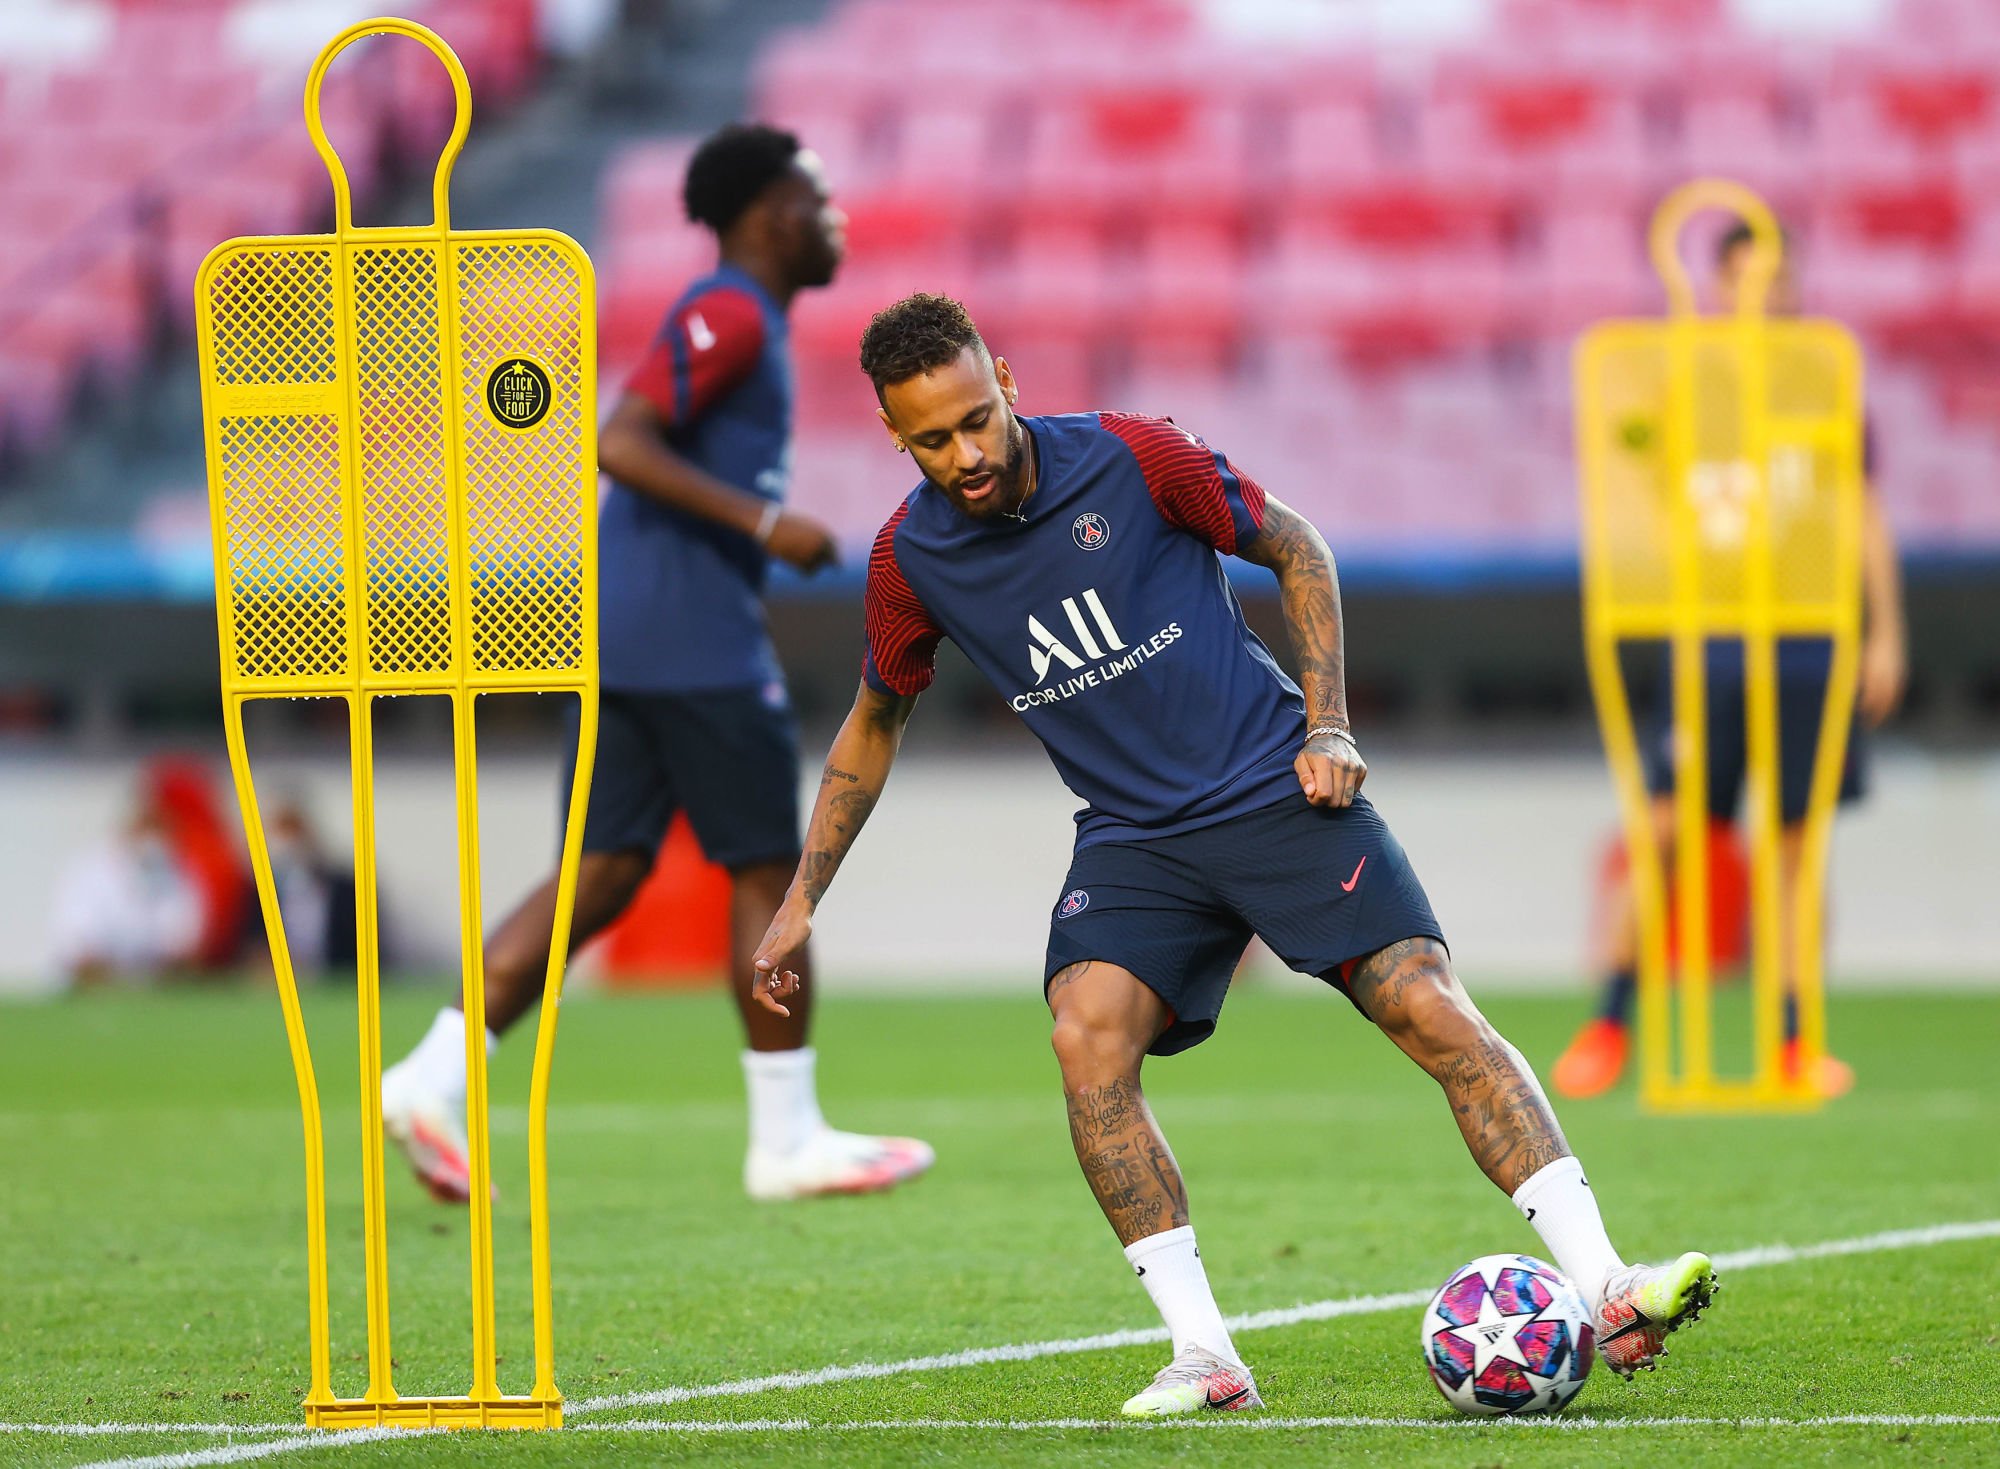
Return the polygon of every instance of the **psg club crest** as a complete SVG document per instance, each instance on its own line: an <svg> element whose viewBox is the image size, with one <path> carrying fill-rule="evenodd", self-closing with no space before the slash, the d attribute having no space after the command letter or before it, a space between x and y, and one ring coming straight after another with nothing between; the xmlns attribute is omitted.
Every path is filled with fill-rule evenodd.
<svg viewBox="0 0 2000 1469"><path fill-rule="evenodd" d="M1067 919L1083 911L1089 905L1089 896L1085 890L1071 890L1058 905L1056 916L1060 919Z"/></svg>
<svg viewBox="0 0 2000 1469"><path fill-rule="evenodd" d="M1105 518L1096 512L1085 512L1077 517L1072 523L1072 536L1078 547L1086 551L1093 551L1101 548L1108 542L1109 526Z"/></svg>

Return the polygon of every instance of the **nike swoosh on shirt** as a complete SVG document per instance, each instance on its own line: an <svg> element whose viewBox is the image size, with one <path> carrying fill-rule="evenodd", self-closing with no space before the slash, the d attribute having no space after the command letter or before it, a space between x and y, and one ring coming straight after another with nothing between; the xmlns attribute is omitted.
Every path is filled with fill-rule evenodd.
<svg viewBox="0 0 2000 1469"><path fill-rule="evenodd" d="M1340 885L1343 891L1352 893L1367 859L1365 855L1357 864L1351 877Z"/></svg>
<svg viewBox="0 0 2000 1469"><path fill-rule="evenodd" d="M690 342L696 351L704 351L716 345L717 338L699 311L690 311L686 318L686 323Z"/></svg>

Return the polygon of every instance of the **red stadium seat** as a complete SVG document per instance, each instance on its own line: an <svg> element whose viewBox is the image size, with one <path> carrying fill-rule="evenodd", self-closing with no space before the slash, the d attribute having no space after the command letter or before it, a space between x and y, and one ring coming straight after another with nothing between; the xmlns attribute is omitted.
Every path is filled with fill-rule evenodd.
<svg viewBox="0 0 2000 1469"><path fill-rule="evenodd" d="M975 319L997 321L996 330L1008 337L1095 347L1109 335L1123 336L1133 322L1136 306L1128 270L1122 270L1104 253L1079 251L1075 253L1018 253L1012 261L982 273L965 299L975 309Z"/></svg>
<svg viewBox="0 0 2000 1469"><path fill-rule="evenodd" d="M1926 147L1910 136L1886 127L1877 109L1864 96L1835 96L1817 110L1811 141L1817 183L1837 184L1851 179L1930 171L1943 161L1938 150Z"/></svg>
<svg viewBox="0 0 2000 1469"><path fill-rule="evenodd" d="M683 193L686 170L698 141L691 136L672 135L625 147L607 168L600 191L602 224L606 237L614 241L629 233L654 231L685 220Z"/></svg>
<svg viewBox="0 0 2000 1469"><path fill-rule="evenodd" d="M1734 179L1780 198L1794 197L1811 182L1805 168L1807 158L1799 144L1787 136L1773 106L1764 100L1729 95L1706 97L1698 95L1690 99L1683 113L1679 163L1688 176L1716 176Z"/></svg>
<svg viewBox="0 0 2000 1469"><path fill-rule="evenodd" d="M1545 331L1566 337L1599 320L1658 310L1659 288L1646 253L1638 215L1620 212L1577 210L1552 217L1545 226L1540 254L1514 278L1516 319L1541 322Z"/></svg>
<svg viewBox="0 0 2000 1469"><path fill-rule="evenodd" d="M995 149L996 138L1002 135L991 113L983 107L963 105L954 100L952 107L908 107L897 115L890 176L915 188L935 186L939 181L960 178L988 181L1018 171L1020 156L1012 147Z"/></svg>
<svg viewBox="0 0 2000 1469"><path fill-rule="evenodd" d="M1284 113L1277 157L1277 175L1288 189L1314 194L1370 188L1380 183L1383 171L1382 146L1373 96L1358 94L1300 99Z"/></svg>
<svg viewBox="0 0 2000 1469"><path fill-rule="evenodd" d="M832 189L845 200L856 190L875 187L889 169L886 146L887 123L844 111L779 104L762 109L761 119L792 132L823 161Z"/></svg>
<svg viewBox="0 0 2000 1469"><path fill-rule="evenodd" d="M790 29L782 32L761 49L753 65L751 88L754 115L770 118L785 114L848 117L864 123L891 104L904 85L883 51L826 29Z"/></svg>
<svg viewBox="0 0 2000 1469"><path fill-rule="evenodd" d="M1941 280L1930 253L1913 245L1869 245L1840 234L1829 234L1812 240L1802 276L1808 306L1847 321L1870 333L1897 333L1932 322L1947 314L1952 300L1949 280Z"/></svg>
<svg viewBox="0 0 2000 1469"><path fill-rule="evenodd" d="M1865 241L1913 244L1940 251L1955 250L1964 231L1965 210L1955 184L1947 179L1893 175L1874 182L1852 184L1838 190L1823 202L1821 218Z"/></svg>
<svg viewBox="0 0 2000 1469"><path fill-rule="evenodd" d="M919 261L935 264L938 268L962 277L968 249L965 218L954 204L958 194L880 193L849 193L840 200L848 218L847 247L850 258L864 271L890 262Z"/></svg>
<svg viewBox="0 0 2000 1469"><path fill-rule="evenodd" d="M1411 179L1372 188L1332 193L1321 198L1296 201L1301 215L1362 249L1399 253L1496 247L1503 236L1504 217L1502 203L1494 194L1474 189L1451 189L1434 186L1427 180Z"/></svg>
<svg viewBox="0 0 2000 1469"><path fill-rule="evenodd" d="M1170 86L1099 91L1046 111L1036 119L1025 160L1025 188L1048 196L1067 194L1089 200L1094 208L1111 212L1163 210L1175 214L1199 207L1235 218L1247 189L1246 172L1252 157L1247 113L1233 104L1214 102L1199 92Z"/></svg>
<svg viewBox="0 0 2000 1469"><path fill-rule="evenodd" d="M1157 363L1199 364L1214 374L1224 371L1242 347L1251 327L1247 281L1234 237L1222 232L1197 227L1153 233L1131 276L1136 313L1130 341L1134 355Z"/></svg>
<svg viewBox="0 0 2000 1469"><path fill-rule="evenodd" d="M974 315L995 354L1006 357L1020 389L1018 408L1023 412L1041 414L1079 412L1112 405L1103 401L1091 346L1070 338L1042 339L1016 332L1003 315L988 319L983 313Z"/></svg>

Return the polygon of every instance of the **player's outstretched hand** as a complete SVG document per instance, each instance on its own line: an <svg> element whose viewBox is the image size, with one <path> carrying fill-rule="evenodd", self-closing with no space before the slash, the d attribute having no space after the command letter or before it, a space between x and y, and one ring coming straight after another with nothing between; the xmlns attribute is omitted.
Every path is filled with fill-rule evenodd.
<svg viewBox="0 0 2000 1469"><path fill-rule="evenodd" d="M809 575L838 564L838 547L832 533L822 524L802 514L786 511L777 519L766 545L770 554Z"/></svg>
<svg viewBox="0 0 2000 1469"><path fill-rule="evenodd" d="M812 920L809 907L794 894L787 897L774 917L753 958L753 996L758 1003L779 1015L790 1016L782 1000L798 992L803 982L799 973L784 967L786 962L803 948L811 934Z"/></svg>
<svg viewBox="0 0 2000 1469"><path fill-rule="evenodd" d="M1367 776L1367 766L1351 736L1337 732L1317 733L1307 740L1294 762L1306 799L1315 806L1350 807Z"/></svg>

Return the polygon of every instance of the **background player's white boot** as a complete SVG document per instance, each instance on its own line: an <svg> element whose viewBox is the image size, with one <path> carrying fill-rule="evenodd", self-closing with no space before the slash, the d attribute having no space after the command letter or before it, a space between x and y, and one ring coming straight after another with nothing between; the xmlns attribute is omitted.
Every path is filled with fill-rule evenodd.
<svg viewBox="0 0 2000 1469"><path fill-rule="evenodd" d="M417 1090L404 1066L396 1066L383 1073L383 1121L385 1134L402 1152L419 1182L441 1203L466 1203L470 1196L469 1149L462 1121L463 1099L454 1108L449 1098Z"/></svg>
<svg viewBox="0 0 2000 1469"><path fill-rule="evenodd" d="M842 1132L823 1126L800 1146L784 1154L753 1143L746 1159L744 1181L749 1196L760 1201L782 1201L822 1195L869 1193L884 1190L922 1174L935 1162L931 1146L917 1139L873 1136Z"/></svg>
<svg viewBox="0 0 2000 1469"><path fill-rule="evenodd" d="M816 1089L816 1052L810 1046L790 1050L743 1053L750 1141L744 1172L745 1189L754 1200L777 1201L831 1194L857 1194L881 1191L925 1172L935 1160L930 1145L912 1138L869 1136L830 1129L821 1114Z"/></svg>
<svg viewBox="0 0 2000 1469"><path fill-rule="evenodd" d="M441 1009L426 1034L405 1058L384 1071L381 1081L384 1133L403 1153L418 1181L440 1202L466 1203L470 1196L469 1148L464 1125L466 1078L464 1014L453 1007ZM488 1055L497 1044L497 1038L488 1032Z"/></svg>

